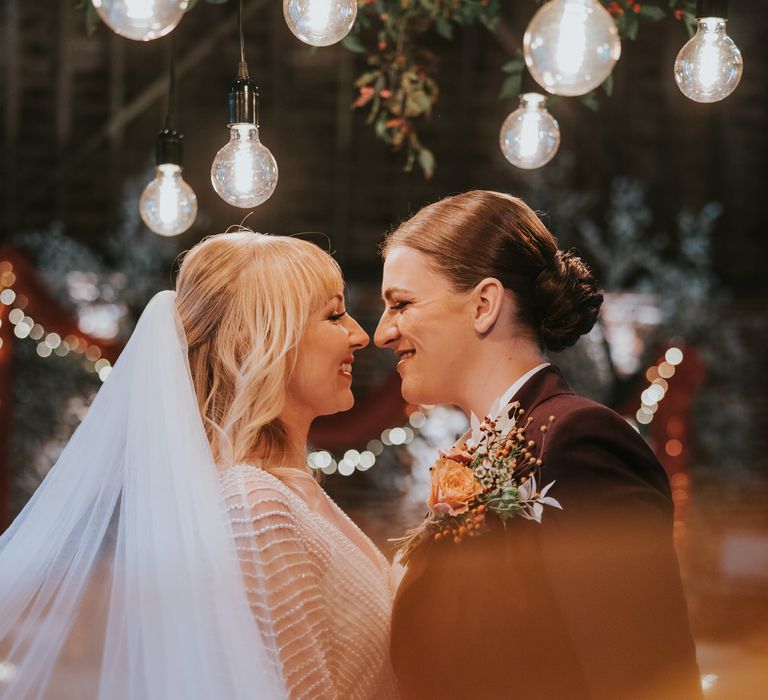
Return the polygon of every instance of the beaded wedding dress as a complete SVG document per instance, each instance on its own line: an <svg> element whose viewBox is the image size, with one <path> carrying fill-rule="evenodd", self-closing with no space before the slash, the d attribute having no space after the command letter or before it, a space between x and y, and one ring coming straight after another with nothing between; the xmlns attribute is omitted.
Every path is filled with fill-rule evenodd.
<svg viewBox="0 0 768 700"><path fill-rule="evenodd" d="M295 492L261 469L239 466L220 473L213 460L198 408L188 364L186 342L172 292L161 292L148 304L132 336L73 437L26 507L0 539L0 699L5 700L285 700L297 698L386 698L395 695L387 653L390 609L389 567L368 541L314 484Z"/></svg>
<svg viewBox="0 0 768 700"><path fill-rule="evenodd" d="M281 469L286 482L295 484L295 492L279 479L256 466L241 465L226 470L220 480L234 534L241 569L246 582L249 603L267 644L271 662L281 671L292 700L354 700L395 697L394 677L388 659L389 629L392 596L389 564L362 532L345 515L310 476L296 469Z"/></svg>

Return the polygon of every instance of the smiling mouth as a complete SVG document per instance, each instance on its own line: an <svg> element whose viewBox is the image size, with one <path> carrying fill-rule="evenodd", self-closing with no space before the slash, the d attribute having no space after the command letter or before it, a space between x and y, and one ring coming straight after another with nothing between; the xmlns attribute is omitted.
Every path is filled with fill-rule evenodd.
<svg viewBox="0 0 768 700"><path fill-rule="evenodd" d="M406 350L402 351L396 351L401 364L405 360L412 358L415 354L416 350Z"/></svg>
<svg viewBox="0 0 768 700"><path fill-rule="evenodd" d="M347 358L340 366L339 373L343 376L350 379L352 378L352 366L354 361L353 358Z"/></svg>

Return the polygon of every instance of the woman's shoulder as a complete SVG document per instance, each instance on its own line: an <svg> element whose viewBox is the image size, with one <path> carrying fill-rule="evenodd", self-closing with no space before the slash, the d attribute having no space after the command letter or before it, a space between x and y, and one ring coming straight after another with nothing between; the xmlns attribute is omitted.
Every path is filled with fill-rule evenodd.
<svg viewBox="0 0 768 700"><path fill-rule="evenodd" d="M538 422L547 423L552 418L552 433L568 433L575 430L580 433L593 432L604 433L609 436L616 438L624 437L634 441L643 441L638 433L627 420L612 409L595 401L574 393L554 395L538 405L531 414L532 422L538 427ZM546 420L542 420L542 416L546 416Z"/></svg>
<svg viewBox="0 0 768 700"><path fill-rule="evenodd" d="M261 467L245 464L238 464L222 470L219 474L219 481L222 493L229 506L237 506L253 508L269 506L284 510L292 510L296 496L281 480Z"/></svg>
<svg viewBox="0 0 768 700"><path fill-rule="evenodd" d="M668 500L669 488L665 471L648 444L634 427L623 417L608 407L576 394L566 394L553 397L539 405L531 414L531 427L538 429L540 423L549 425L543 440L543 460L549 476L563 482L584 481L591 484L591 479L636 487L650 487ZM549 424L550 416L554 420Z"/></svg>

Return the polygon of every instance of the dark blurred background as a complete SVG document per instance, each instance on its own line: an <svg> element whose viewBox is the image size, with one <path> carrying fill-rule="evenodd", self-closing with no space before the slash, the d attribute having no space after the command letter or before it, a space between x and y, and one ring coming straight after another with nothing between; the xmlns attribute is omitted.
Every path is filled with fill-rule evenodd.
<svg viewBox="0 0 768 700"><path fill-rule="evenodd" d="M440 99L419 137L436 153L435 177L403 172L404 157L376 139L363 114L350 109L365 59L338 46L312 51L289 34L278 0L245 0L246 53L252 75L261 88L261 138L277 159L281 175L274 196L251 213L228 206L211 189L209 164L227 139L226 96L238 59L234 3L197 5L176 29L179 127L185 132L185 178L197 194L200 210L193 228L177 238L163 239L146 230L138 215L138 196L153 174L154 139L166 111L167 38L145 43L127 41L101 26L88 36L83 12L70 0L37 3L3 0L0 22L0 131L3 141L0 198L0 289L13 289L16 298L0 307L0 529L17 513L53 462L83 413L147 299L172 283L175 257L206 235L243 222L255 230L278 233L308 232L336 254L348 278L351 310L372 334L380 312L378 246L386 232L423 205L449 194L479 187L521 195L535 207L564 247L575 247L591 263L608 293L600 325L573 349L555 358L576 389L620 410L644 434L669 472L677 507L676 534L708 698L764 698L768 681L768 472L766 349L768 345L768 237L763 234L768 158L768 1L732 2L728 29L744 55L744 75L734 94L718 104L698 104L685 98L674 83L671 65L688 36L674 18L643 26L636 41L626 41L614 74L614 94L600 97L596 113L574 99L554 100L549 109L560 123L562 143L555 160L538 171L513 168L499 151L497 131L517 100L498 100L503 64L510 59L537 4L532 1L504 2L503 30L495 35L480 27L461 29L452 41L431 37L428 44L439 56ZM382 548L422 516L426 465L462 430L465 418L447 406L428 411L401 402L391 357L369 347L356 366L357 407L348 415L319 422L313 433L313 451L327 450L325 486ZM665 396L642 414L643 396L660 371L667 384ZM22 316L30 329L20 337L13 332ZM671 347L673 351L672 376L662 364Z"/></svg>

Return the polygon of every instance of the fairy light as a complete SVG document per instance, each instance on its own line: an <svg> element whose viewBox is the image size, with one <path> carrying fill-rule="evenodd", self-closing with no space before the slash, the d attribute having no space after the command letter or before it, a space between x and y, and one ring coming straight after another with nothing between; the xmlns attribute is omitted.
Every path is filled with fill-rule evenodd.
<svg viewBox="0 0 768 700"><path fill-rule="evenodd" d="M641 392L641 404L635 415L636 423L643 425L649 425L653 420L659 404L665 396L669 388L669 379L675 375L676 367L684 360L684 355L681 349L676 347L670 347L665 353L663 360L647 369L645 375L650 385ZM682 453L683 447L679 440L674 440L674 444L667 443L666 450L667 454L674 457L678 456Z"/></svg>
<svg viewBox="0 0 768 700"><path fill-rule="evenodd" d="M10 286L18 280L9 261L0 261L0 304L7 306L15 305L8 313L8 322L14 327L13 331L16 338L23 340L28 339L36 343L36 354L43 359L52 356L63 357L72 352L86 355L86 369L97 374L101 382L105 381L112 368L111 362L102 356L102 349L95 345L89 345L84 338L71 334L62 339L58 333L46 331L43 325L26 312L27 298L18 293Z"/></svg>
<svg viewBox="0 0 768 700"><path fill-rule="evenodd" d="M426 422L426 415L420 411L415 411L409 415L409 425L395 427L384 430L381 434L380 439L374 438L367 443L365 450L361 451L354 449L346 450L342 458L338 460L327 450L312 451L307 456L307 465L312 469L328 475L338 472L341 476L351 476L355 471L364 472L375 466L378 457L383 454L386 447L400 447L413 441L417 435L414 430L422 427Z"/></svg>

